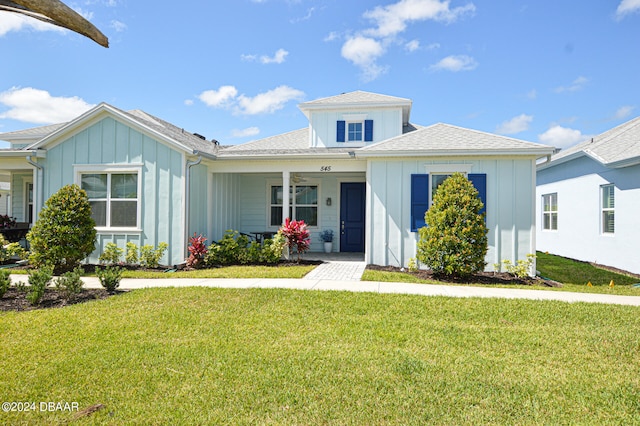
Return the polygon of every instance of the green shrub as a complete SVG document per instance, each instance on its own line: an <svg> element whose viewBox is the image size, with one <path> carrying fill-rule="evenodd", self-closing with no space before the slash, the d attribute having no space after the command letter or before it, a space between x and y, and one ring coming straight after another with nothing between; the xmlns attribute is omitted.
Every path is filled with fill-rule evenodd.
<svg viewBox="0 0 640 426"><path fill-rule="evenodd" d="M168 244L164 242L159 243L157 248L155 248L151 245L145 245L140 248L140 266L148 268L154 268L158 267L160 260L168 248Z"/></svg>
<svg viewBox="0 0 640 426"><path fill-rule="evenodd" d="M16 282L15 285L16 290L22 293L26 293L28 291L25 282L21 280L20 280Z"/></svg>
<svg viewBox="0 0 640 426"><path fill-rule="evenodd" d="M434 274L462 277L466 277L476 272L484 270L485 264L485 256L488 249L487 236L487 231L482 210L483 204L471 182L459 173L455 173L444 181L436 191L433 197L433 204L425 215L426 226L419 230L420 238L418 242L418 260L433 270Z"/></svg>
<svg viewBox="0 0 640 426"><path fill-rule="evenodd" d="M122 277L122 268L118 266L111 265L104 268L97 268L96 273L99 279L102 286L109 292L114 292L119 287L120 281Z"/></svg>
<svg viewBox="0 0 640 426"><path fill-rule="evenodd" d="M105 245L105 246L103 251L99 257L99 262L102 264L118 264L123 253L123 249L119 248L116 243L110 242Z"/></svg>
<svg viewBox="0 0 640 426"><path fill-rule="evenodd" d="M0 269L0 298L2 298L11 285L10 272L8 269Z"/></svg>
<svg viewBox="0 0 640 426"><path fill-rule="evenodd" d="M504 265L507 272L519 278L525 278L529 277L532 272L533 267L533 263L536 257L536 254L528 254L526 259L518 259L515 265L510 260L503 260L502 262ZM499 264L497 264L499 269Z"/></svg>
<svg viewBox="0 0 640 426"><path fill-rule="evenodd" d="M76 267L73 271L69 271L65 273L61 276L56 279L55 285L59 292L67 299L71 299L77 294L81 292L84 284L81 277L85 271L80 267Z"/></svg>
<svg viewBox="0 0 640 426"><path fill-rule="evenodd" d="M25 258L27 254L26 250L21 246L18 242L8 243L4 237L0 233L0 262L5 262L11 259L12 257L17 256L21 259Z"/></svg>
<svg viewBox="0 0 640 426"><path fill-rule="evenodd" d="M95 223L91 215L91 208L86 192L76 185L68 185L63 187L49 198L39 215L38 219L27 235L31 251L29 258L31 264L38 267L48 264L53 265L55 274L71 270L75 267L94 250L96 241Z"/></svg>
<svg viewBox="0 0 640 426"><path fill-rule="evenodd" d="M282 233L278 232L273 239L266 239L262 245L255 241L250 241L249 237L233 230L227 230L220 241L211 245L205 257L205 265L209 267L216 266L241 265L250 264L275 264L281 259L283 249L286 244L286 238Z"/></svg>
<svg viewBox="0 0 640 426"><path fill-rule="evenodd" d="M33 305L38 305L44 295L45 291L51 280L53 273L53 266L47 265L38 269L30 270L28 279L30 287L26 297L29 302Z"/></svg>
<svg viewBox="0 0 640 426"><path fill-rule="evenodd" d="M133 265L138 263L138 252L139 248L138 247L135 243L131 242L127 242L126 244L126 248L125 261L127 264Z"/></svg>
<svg viewBox="0 0 640 426"><path fill-rule="evenodd" d="M287 243L287 240L283 233L279 232L271 239L266 239L262 248L262 262L269 264L276 264L281 260L283 251Z"/></svg>

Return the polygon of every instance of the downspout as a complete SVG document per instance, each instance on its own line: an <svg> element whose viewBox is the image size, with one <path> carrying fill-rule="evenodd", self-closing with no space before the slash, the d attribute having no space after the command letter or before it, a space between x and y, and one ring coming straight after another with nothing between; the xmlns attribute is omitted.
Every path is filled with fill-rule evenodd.
<svg viewBox="0 0 640 426"><path fill-rule="evenodd" d="M202 159L202 156L198 154L196 161L187 160L186 164L185 193L185 207L184 230L184 242L185 256L188 255L187 243L189 238L190 212L190 188L191 172L191 168L201 163Z"/></svg>
<svg viewBox="0 0 640 426"><path fill-rule="evenodd" d="M37 169L37 197L34 197L34 201L38 202L34 207L33 217L34 223L43 205L44 199L44 193L43 189L44 181L44 167L33 161L31 155L26 156L26 161L31 165Z"/></svg>

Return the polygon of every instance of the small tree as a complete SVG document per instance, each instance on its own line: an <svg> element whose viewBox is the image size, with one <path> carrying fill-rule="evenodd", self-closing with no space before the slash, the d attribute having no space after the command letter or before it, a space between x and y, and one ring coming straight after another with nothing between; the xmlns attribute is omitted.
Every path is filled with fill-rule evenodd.
<svg viewBox="0 0 640 426"><path fill-rule="evenodd" d="M483 207L483 203L478 197L478 192L469 181L461 173L456 173L444 181L437 190L433 197L433 204L425 215L426 226L419 230L420 238L418 245L418 258L420 262L432 269L435 275L446 275L460 277L467 277L476 272L483 270L485 265L485 256L488 249L487 236L487 230L484 219L484 214L480 213Z"/></svg>
<svg viewBox="0 0 640 426"><path fill-rule="evenodd" d="M40 267L48 264L53 266L55 274L73 270L85 258L92 253L95 247L96 239L95 223L91 215L91 207L86 192L74 184L63 187L47 200L36 222L25 238L29 241L31 252L29 258L30 263L36 267Z"/></svg>

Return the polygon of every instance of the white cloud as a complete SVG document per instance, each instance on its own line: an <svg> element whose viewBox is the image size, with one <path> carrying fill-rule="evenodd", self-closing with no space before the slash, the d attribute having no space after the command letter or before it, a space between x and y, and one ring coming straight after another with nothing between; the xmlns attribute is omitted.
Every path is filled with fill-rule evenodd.
<svg viewBox="0 0 640 426"><path fill-rule="evenodd" d="M466 55L452 55L442 59L437 63L430 66L430 69L434 71L453 71L451 72L467 71L475 69L479 64L471 57Z"/></svg>
<svg viewBox="0 0 640 426"><path fill-rule="evenodd" d="M376 27L365 31L369 35L379 37L387 37L396 35L404 31L409 23L413 21L435 20L450 23L455 21L460 17L467 14L473 14L475 11L475 6L471 3L461 7L450 9L449 5L450 1L428 0L402 0L396 3L384 6L378 6L372 10L364 13L364 17L369 19L375 22Z"/></svg>
<svg viewBox="0 0 640 426"><path fill-rule="evenodd" d="M40 21L39 20L15 13L10 13L2 12L0 15L0 36L3 36L9 32L14 31L28 30L43 31L49 31L66 32L63 28Z"/></svg>
<svg viewBox="0 0 640 426"><path fill-rule="evenodd" d="M0 118L5 118L17 120L30 123L43 124L50 124L70 121L95 106L86 102L78 97L54 97L44 90L35 89L30 87L24 88L19 88L13 87L7 91L0 93L0 103L8 107L8 110L0 114Z"/></svg>
<svg viewBox="0 0 640 426"><path fill-rule="evenodd" d="M616 16L619 20L630 14L635 13L640 11L640 0L622 0L618 6L616 12Z"/></svg>
<svg viewBox="0 0 640 426"><path fill-rule="evenodd" d="M537 98L537 91L534 89L533 89L528 92L527 91L526 97L529 99L533 100Z"/></svg>
<svg viewBox="0 0 640 426"><path fill-rule="evenodd" d="M372 38L360 36L356 36L347 40L343 46L340 54L346 59L350 61L362 70L365 81L372 81L385 71L385 68L378 65L376 60L385 53L385 49L380 42Z"/></svg>
<svg viewBox="0 0 640 426"><path fill-rule="evenodd" d="M405 50L410 51L408 52L413 52L419 49L420 48L420 44L419 40L415 40L415 39L405 44Z"/></svg>
<svg viewBox="0 0 640 426"><path fill-rule="evenodd" d="M499 134L507 135L516 134L528 130L530 124L533 120L533 116L531 115L522 114L504 122L498 126L496 132Z"/></svg>
<svg viewBox="0 0 640 426"><path fill-rule="evenodd" d="M616 112L614 116L614 119L618 120L628 118L635 109L635 106L621 106Z"/></svg>
<svg viewBox="0 0 640 426"><path fill-rule="evenodd" d="M538 135L539 141L542 143L550 145L559 148L566 148L584 140L589 136L583 135L581 131L574 129L563 127L559 125L553 125L545 132Z"/></svg>
<svg viewBox="0 0 640 426"><path fill-rule="evenodd" d="M340 38L340 34L338 32L332 31L323 39L323 41L328 42L330 42L336 40Z"/></svg>
<svg viewBox="0 0 640 426"><path fill-rule="evenodd" d="M240 129L236 129L232 130L231 135L234 138L241 138L255 136L259 134L261 130L257 127L248 127L250 128Z"/></svg>
<svg viewBox="0 0 640 426"><path fill-rule="evenodd" d="M236 97L238 93L237 89L233 86L229 85L224 85L226 86L222 86L217 90L208 90L201 93L198 98L208 106L216 108L222 108L228 106Z"/></svg>
<svg viewBox="0 0 640 426"><path fill-rule="evenodd" d="M367 81L373 80L386 71L388 67L378 65L377 61L386 53L386 46L392 45L396 36L405 31L409 23L431 20L447 23L452 23L461 17L475 12L475 5L471 3L451 9L449 0L400 0L395 3L383 6L378 6L364 13L363 17L371 21L373 26L356 33L348 38L343 45L341 53L344 58L350 61L362 70L363 78ZM416 50L419 46L417 39L405 44L404 48L410 51ZM332 40L336 37L333 33L324 40Z"/></svg>
<svg viewBox="0 0 640 426"><path fill-rule="evenodd" d="M289 52L284 49L280 48L275 53L273 57L270 57L265 55L261 56L261 62L264 64L275 63L280 64L284 62L286 57L289 53Z"/></svg>
<svg viewBox="0 0 640 426"><path fill-rule="evenodd" d="M124 23L120 21L116 20L112 20L110 26L112 28L117 32L122 32L126 30L127 29L127 25Z"/></svg>
<svg viewBox="0 0 640 426"><path fill-rule="evenodd" d="M589 82L589 79L585 77L581 76L580 76L574 80L569 86L561 86L555 89L555 92L559 93L568 92L573 92L578 91L583 89L585 85Z"/></svg>
<svg viewBox="0 0 640 426"><path fill-rule="evenodd" d="M287 102L297 99L302 99L305 92L283 85L272 90L259 94L254 97L248 97L244 95L240 95L237 99L237 112L241 114L251 115L272 113L283 108Z"/></svg>
<svg viewBox="0 0 640 426"><path fill-rule="evenodd" d="M184 105L188 106L192 106L194 103L195 102L191 99L187 99L184 101Z"/></svg>
<svg viewBox="0 0 640 426"><path fill-rule="evenodd" d="M438 43L431 43L425 48L428 50L435 50L440 48L442 46Z"/></svg>

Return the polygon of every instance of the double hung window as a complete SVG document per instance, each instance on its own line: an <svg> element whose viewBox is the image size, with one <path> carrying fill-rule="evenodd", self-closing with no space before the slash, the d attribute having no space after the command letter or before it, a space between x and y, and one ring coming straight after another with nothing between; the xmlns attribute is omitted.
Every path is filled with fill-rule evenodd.
<svg viewBox="0 0 640 426"><path fill-rule="evenodd" d="M87 193L92 210L92 215L97 227L114 228L135 228L139 226L138 222L140 201L138 181L139 177L137 172L101 172L97 173L82 173L80 177L81 186Z"/></svg>
<svg viewBox="0 0 640 426"><path fill-rule="evenodd" d="M602 233L609 234L614 233L615 229L615 207L614 184L609 184L607 185L602 185L601 188L602 224Z"/></svg>
<svg viewBox="0 0 640 426"><path fill-rule="evenodd" d="M288 217L294 220L303 220L309 226L318 226L318 187L315 185L293 185L289 187L289 212ZM280 226L282 223L283 195L283 187L281 186L271 186L270 195L270 226Z"/></svg>
<svg viewBox="0 0 640 426"><path fill-rule="evenodd" d="M557 193L543 195L543 230L558 230L558 214Z"/></svg>

